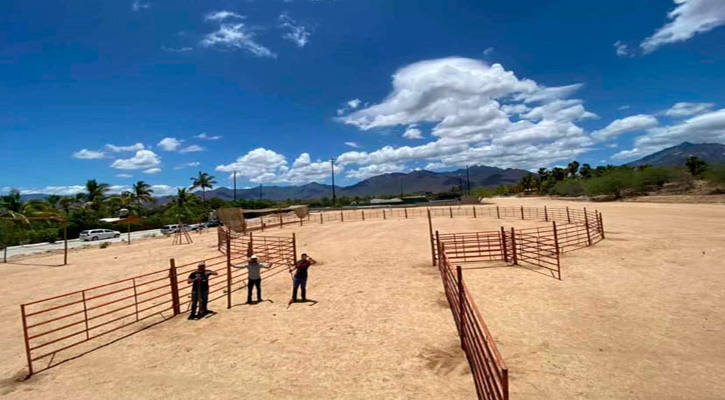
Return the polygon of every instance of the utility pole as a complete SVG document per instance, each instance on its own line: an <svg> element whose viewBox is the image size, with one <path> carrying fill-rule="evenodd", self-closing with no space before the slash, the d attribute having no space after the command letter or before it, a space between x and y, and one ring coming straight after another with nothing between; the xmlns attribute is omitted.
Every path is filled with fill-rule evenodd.
<svg viewBox="0 0 725 400"><path fill-rule="evenodd" d="M237 200L237 195L236 176L236 171L234 171L233 178L233 199L235 203Z"/></svg>
<svg viewBox="0 0 725 400"><path fill-rule="evenodd" d="M467 194L471 195L470 194L470 188L471 190L470 182L469 167L467 164L466 169L467 187Z"/></svg>
<svg viewBox="0 0 725 400"><path fill-rule="evenodd" d="M335 179L334 169L334 165L335 159L331 157L330 161L331 165L332 185L332 207L335 208L336 206L335 182L334 177Z"/></svg>

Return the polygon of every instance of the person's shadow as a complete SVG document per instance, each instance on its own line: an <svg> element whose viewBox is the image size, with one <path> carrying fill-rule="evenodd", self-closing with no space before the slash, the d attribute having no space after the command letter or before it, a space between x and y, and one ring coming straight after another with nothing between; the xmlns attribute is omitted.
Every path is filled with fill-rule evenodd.
<svg viewBox="0 0 725 400"><path fill-rule="evenodd" d="M264 299L260 301L259 300L248 302L237 304L236 304L231 307L242 306L254 306L264 302L274 303L274 301L270 299Z"/></svg>
<svg viewBox="0 0 725 400"><path fill-rule="evenodd" d="M309 306L313 306L317 304L318 302L317 300L311 299L308 299L304 300L290 300L287 307L289 309L292 304L310 303Z"/></svg>

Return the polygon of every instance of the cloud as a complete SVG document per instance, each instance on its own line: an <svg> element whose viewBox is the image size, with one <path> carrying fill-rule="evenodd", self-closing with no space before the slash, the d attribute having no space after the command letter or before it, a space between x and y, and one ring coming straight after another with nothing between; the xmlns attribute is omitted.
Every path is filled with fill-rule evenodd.
<svg viewBox="0 0 725 400"><path fill-rule="evenodd" d="M115 177L122 178L132 178L133 176L134 175L123 173L114 175Z"/></svg>
<svg viewBox="0 0 725 400"><path fill-rule="evenodd" d="M347 112L358 108L362 103L363 102L359 99L356 98L351 100L347 101L343 107L337 110L337 116L341 116Z"/></svg>
<svg viewBox="0 0 725 400"><path fill-rule="evenodd" d="M99 151L89 150L84 148L74 153L73 153L72 157L78 159L102 159L106 157L105 153L101 151Z"/></svg>
<svg viewBox="0 0 725 400"><path fill-rule="evenodd" d="M219 11L214 11L207 14L204 18L207 21L222 21L228 19L245 19L246 17L230 11L223 10Z"/></svg>
<svg viewBox="0 0 725 400"><path fill-rule="evenodd" d="M676 118L688 117L705 113L711 111L714 106L714 103L698 103L678 102L669 109L663 112L665 116Z"/></svg>
<svg viewBox="0 0 725 400"><path fill-rule="evenodd" d="M144 169L148 169L158 167L160 164L160 157L152 151L148 150L138 150L133 158L125 159L116 159L111 165L112 168L127 170Z"/></svg>
<svg viewBox="0 0 725 400"><path fill-rule="evenodd" d="M622 151L612 156L613 159L627 159L652 153L678 144L685 141L700 143L721 143L725 142L725 109L721 109L693 117L669 126L663 126L650 129L643 135L636 138L632 149Z"/></svg>
<svg viewBox="0 0 725 400"><path fill-rule="evenodd" d="M161 172L161 169L159 168L149 168L151 169L144 170L143 173L148 174L155 174Z"/></svg>
<svg viewBox="0 0 725 400"><path fill-rule="evenodd" d="M631 108L631 106L629 105L623 105L618 107L618 110L626 110Z"/></svg>
<svg viewBox="0 0 725 400"><path fill-rule="evenodd" d="M630 116L622 119L618 119L613 121L603 129L592 132L591 136L598 140L604 141L618 136L623 133L640 131L658 126L658 120L650 115L640 114L638 115Z"/></svg>
<svg viewBox="0 0 725 400"><path fill-rule="evenodd" d="M631 57L635 55L635 54L628 46L628 45L620 41L616 41L613 45L615 48L616 54L621 57Z"/></svg>
<svg viewBox="0 0 725 400"><path fill-rule="evenodd" d="M667 15L672 21L659 28L653 35L645 39L640 45L645 53L650 53L664 45L688 40L697 34L707 32L720 26L725 24L725 2L722 0L674 0L676 6L674 10L670 11Z"/></svg>
<svg viewBox="0 0 725 400"><path fill-rule="evenodd" d="M300 24L292 18L285 12L279 16L280 28L286 29L290 30L281 35L281 37L291 41L301 48L305 46L309 41L311 34L308 30L308 28Z"/></svg>
<svg viewBox="0 0 725 400"><path fill-rule="evenodd" d="M567 98L584 86L578 83L559 87L547 87L529 79L521 79L499 64L489 64L478 60L452 57L413 63L398 70L392 77L392 90L380 103L367 106L337 118L340 122L355 126L364 131L376 131L386 127L432 124L431 137L435 140L419 146L385 147L370 153L350 152L342 154L338 159L344 164L368 165L378 163L402 163L415 160L425 160L445 166L486 163L501 166L534 167L572 158L588 150L595 143L577 123L597 116L587 110L581 100Z"/></svg>
<svg viewBox="0 0 725 400"><path fill-rule="evenodd" d="M179 149L183 140L181 140L171 137L166 137L161 140L157 145L157 146L166 151L175 151Z"/></svg>
<svg viewBox="0 0 725 400"><path fill-rule="evenodd" d="M200 165L201 163L197 161L193 162L191 162L180 165L174 168L174 170L180 170L189 167L195 167Z"/></svg>
<svg viewBox="0 0 725 400"><path fill-rule="evenodd" d="M176 195L178 191L182 187L177 186L173 186L161 184L151 185L151 189L153 190L153 196L165 196Z"/></svg>
<svg viewBox="0 0 725 400"><path fill-rule="evenodd" d="M362 147L359 143L355 142L345 142L344 144L347 146L355 148L360 148Z"/></svg>
<svg viewBox="0 0 725 400"><path fill-rule="evenodd" d="M423 135L421 131L419 129L412 127L408 127L404 133L403 136L404 138L414 140L419 139L423 139Z"/></svg>
<svg viewBox="0 0 725 400"><path fill-rule="evenodd" d="M317 160L313 162L308 153L303 153L298 156L290 167L285 156L264 148L257 148L237 158L235 162L225 165L216 166L216 171L232 173L236 171L238 175L245 177L254 183L285 183L298 184L329 179L331 174L331 166L329 161ZM335 173L341 173L345 167L335 164Z"/></svg>
<svg viewBox="0 0 725 400"><path fill-rule="evenodd" d="M141 143L137 143L132 145L126 146L118 146L110 144L106 144L105 147L108 150L112 152L128 152L142 150L146 147Z"/></svg>
<svg viewBox="0 0 725 400"><path fill-rule="evenodd" d="M362 180L375 176L383 174L396 172L400 172L405 170L404 166L400 164L390 163L384 164L375 164L349 171L345 175L346 177L351 178Z"/></svg>
<svg viewBox="0 0 725 400"><path fill-rule="evenodd" d="M486 57L490 56L494 51L494 49L493 47L489 47L484 50L483 55Z"/></svg>
<svg viewBox="0 0 725 400"><path fill-rule="evenodd" d="M149 9L150 7L150 3L142 3L138 0L134 0L131 4L131 9L132 11L137 12L143 9Z"/></svg>
<svg viewBox="0 0 725 400"><path fill-rule="evenodd" d="M171 47L161 46L162 50L173 53L180 53L189 52L193 50L193 48L191 47L169 48Z"/></svg>
<svg viewBox="0 0 725 400"><path fill-rule="evenodd" d="M260 57L276 58L276 54L266 47L258 43L254 39L254 34L241 22L239 23L222 23L217 31L205 35L199 44L203 47L212 48L220 47L225 48L240 49L245 50L255 56Z"/></svg>
<svg viewBox="0 0 725 400"><path fill-rule="evenodd" d="M188 146L179 150L179 153L183 153L200 152L205 150L202 146L196 145L191 145L189 146Z"/></svg>
<svg viewBox="0 0 725 400"><path fill-rule="evenodd" d="M218 140L224 137L222 136L210 136L208 135L204 132L194 136L196 138L206 140Z"/></svg>

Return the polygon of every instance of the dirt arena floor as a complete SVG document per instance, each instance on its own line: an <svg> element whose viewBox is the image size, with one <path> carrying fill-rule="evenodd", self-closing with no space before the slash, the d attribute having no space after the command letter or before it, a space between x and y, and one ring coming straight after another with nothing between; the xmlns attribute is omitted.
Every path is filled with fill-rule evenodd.
<svg viewBox="0 0 725 400"><path fill-rule="evenodd" d="M475 392L436 269L431 266L425 219L334 223L270 230L269 235L297 233L299 252L307 252L321 262L311 269L307 295L318 303L296 303L288 308L291 282L287 273L263 281L264 297L273 301L243 306L244 296L235 292L234 307L226 311L224 300L210 304L219 314L197 322L177 317L19 382L25 363L18 304L166 267L171 256L180 264L216 255L216 234L193 235L195 244L172 247L171 239L155 238L133 244L71 251L69 266L57 266L63 255L27 257L1 266L8 283L0 295L0 360L0 397L16 399L203 398L306 399L474 399ZM509 368L511 399L722 399L725 392L725 341L723 337L725 298L725 209L722 205L566 202L540 199L495 199L501 205L592 207L603 212L607 240L562 256L562 281L522 268L490 264L465 265L464 276ZM532 226L532 222L438 218L433 221L441 233L496 229L500 226Z"/></svg>

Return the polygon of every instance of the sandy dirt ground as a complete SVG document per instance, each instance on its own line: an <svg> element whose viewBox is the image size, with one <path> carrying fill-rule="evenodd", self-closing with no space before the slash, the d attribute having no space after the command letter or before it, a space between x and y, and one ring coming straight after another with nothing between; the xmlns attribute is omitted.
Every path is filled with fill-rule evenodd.
<svg viewBox="0 0 725 400"><path fill-rule="evenodd" d="M220 313L198 322L175 318L39 374L24 382L15 381L25 371L18 303L70 291L148 271L167 268L170 256L182 263L216 255L215 234L194 235L193 245L171 246L170 239L152 239L129 246L115 245L105 249L87 249L72 253L70 266L57 267L59 256L25 258L1 267L10 283L0 295L0 332L3 338L0 395L5 398L145 398L376 399L475 399L474 389L436 269L431 266L425 219L334 223L270 230L269 235L297 233L299 248L321 261L310 272L309 295L316 303L297 303L288 308L290 277L283 273L263 282L264 297L274 301L248 306L241 295L235 294L233 309L226 311L224 301L210 305ZM495 199L502 205L591 207L603 212L607 239L592 247L562 256L562 282L526 269L492 264L467 264L464 276L509 368L511 399L721 399L725 390L725 342L723 338L725 285L725 207L718 205L566 202L540 199ZM434 224L442 233L532 226L529 222L439 218Z"/></svg>
<svg viewBox="0 0 725 400"><path fill-rule="evenodd" d="M406 399L475 398L475 389L464 357L459 348L455 326L443 295L439 276L430 264L430 249L427 239L427 222L423 219L408 222L386 221L348 222L270 230L269 235L297 233L299 250L308 252L320 261L311 271L307 296L318 303L296 303L288 307L291 285L289 274L283 273L263 282L264 297L273 301L244 306L245 296L235 293L233 309L227 311L223 300L210 305L219 314L197 322L178 317L41 373L22 383L14 380L23 373L24 356L17 304L48 295L62 293L148 271L166 268L172 255L179 264L216 254L216 234L194 235L194 245L170 246L171 239L152 239L130 246L116 245L103 249L90 249L72 253L69 267L50 267L61 257L28 258L3 267L7 278L18 283L2 293L0 309L3 366L0 396L25 399L74 397L80 399L133 398L156 399L166 398L335 399Z"/></svg>

